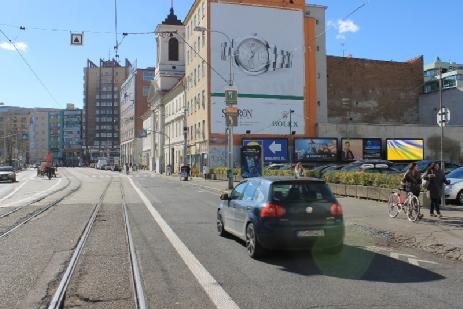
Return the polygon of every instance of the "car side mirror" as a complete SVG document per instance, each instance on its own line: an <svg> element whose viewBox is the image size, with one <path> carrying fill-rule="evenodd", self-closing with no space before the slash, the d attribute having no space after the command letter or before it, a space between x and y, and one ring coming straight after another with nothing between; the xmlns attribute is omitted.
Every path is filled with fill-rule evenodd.
<svg viewBox="0 0 463 309"><path fill-rule="evenodd" d="M229 193L222 193L220 197L221 200L230 200L230 198L228 194Z"/></svg>

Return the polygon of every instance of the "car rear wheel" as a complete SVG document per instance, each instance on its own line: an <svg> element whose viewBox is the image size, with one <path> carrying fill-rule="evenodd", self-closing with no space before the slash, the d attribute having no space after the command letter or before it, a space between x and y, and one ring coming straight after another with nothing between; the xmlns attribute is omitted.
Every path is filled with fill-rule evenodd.
<svg viewBox="0 0 463 309"><path fill-rule="evenodd" d="M264 250L258 242L257 239L255 231L255 227L253 223L249 223L246 228L246 248L250 257L254 259L258 259L264 255Z"/></svg>
<svg viewBox="0 0 463 309"><path fill-rule="evenodd" d="M218 212L217 217L217 227L218 235L222 237L228 236L226 235L228 234L225 230L223 221L222 216L220 213L221 212Z"/></svg>
<svg viewBox="0 0 463 309"><path fill-rule="evenodd" d="M457 195L457 200L456 200L459 205L463 205L463 190L461 190Z"/></svg>

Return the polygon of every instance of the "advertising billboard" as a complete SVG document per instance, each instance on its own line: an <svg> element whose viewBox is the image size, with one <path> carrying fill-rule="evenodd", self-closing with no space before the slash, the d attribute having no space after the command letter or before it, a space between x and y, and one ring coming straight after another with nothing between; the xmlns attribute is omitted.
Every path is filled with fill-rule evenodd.
<svg viewBox="0 0 463 309"><path fill-rule="evenodd" d="M211 3L211 38L211 64L215 71L211 71L212 133L224 134L224 117L222 110L225 106L225 89L228 84L228 79L231 61L232 65L234 86L238 89L239 94L238 103L238 108L243 111L238 120L238 133L243 133L247 130L261 134L289 134L289 119L288 114L291 109L295 111L292 116L294 130L299 134L303 134L305 125L304 120L305 51L304 24L304 17L302 11L222 3ZM247 113L251 111L252 117Z"/></svg>
<svg viewBox="0 0 463 309"><path fill-rule="evenodd" d="M243 178L258 177L262 176L262 170L263 165L262 158L262 148L258 145L254 145L250 146L243 146L241 149L241 175Z"/></svg>
<svg viewBox="0 0 463 309"><path fill-rule="evenodd" d="M337 161L337 144L338 140L335 138L315 138L311 139L305 138L296 138L294 147L295 151L295 157L296 161L306 162L321 161Z"/></svg>
<svg viewBox="0 0 463 309"><path fill-rule="evenodd" d="M369 159L382 159L382 143L381 139L377 138L352 138L354 139L343 138L341 141L341 161L351 161Z"/></svg>
<svg viewBox="0 0 463 309"><path fill-rule="evenodd" d="M260 139L242 139L242 145L245 146L259 145L262 149L265 163L277 163L290 161L289 160L288 143L288 139L276 139L268 138Z"/></svg>
<svg viewBox="0 0 463 309"><path fill-rule="evenodd" d="M424 143L423 139L387 139L387 160L396 161L415 161L424 159Z"/></svg>

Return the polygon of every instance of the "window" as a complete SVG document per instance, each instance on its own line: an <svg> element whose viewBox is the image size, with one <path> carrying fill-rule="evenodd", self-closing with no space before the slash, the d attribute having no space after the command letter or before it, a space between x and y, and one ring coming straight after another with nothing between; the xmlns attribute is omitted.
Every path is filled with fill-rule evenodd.
<svg viewBox="0 0 463 309"><path fill-rule="evenodd" d="M202 63L202 77L204 78L206 74L206 70L204 60Z"/></svg>
<svg viewBox="0 0 463 309"><path fill-rule="evenodd" d="M189 49L188 51L187 49L187 55L186 59L187 65L189 63L190 53Z"/></svg>
<svg viewBox="0 0 463 309"><path fill-rule="evenodd" d="M169 61L178 61L179 59L179 44L177 39L175 38L170 38L169 41Z"/></svg>
<svg viewBox="0 0 463 309"><path fill-rule="evenodd" d="M197 42L198 50L200 50L201 46L201 36L198 36Z"/></svg>
<svg viewBox="0 0 463 309"><path fill-rule="evenodd" d="M143 96L148 96L150 87L148 86L144 86L143 89Z"/></svg>
<svg viewBox="0 0 463 309"><path fill-rule="evenodd" d="M246 188L247 182L246 182L239 184L232 192L230 198L232 200L239 200L241 199L245 188Z"/></svg>
<svg viewBox="0 0 463 309"><path fill-rule="evenodd" d="M144 71L143 74L143 79L146 80L153 80L154 78L154 71Z"/></svg>
<svg viewBox="0 0 463 309"><path fill-rule="evenodd" d="M197 81L197 70L195 67L194 72L194 77L193 78L194 84L196 87Z"/></svg>
<svg viewBox="0 0 463 309"><path fill-rule="evenodd" d="M194 43L194 52L193 50L194 54L194 57L196 57L196 55L197 49L198 51L196 40Z"/></svg>
<svg viewBox="0 0 463 309"><path fill-rule="evenodd" d="M205 96L205 90L203 90L202 93L202 106L204 110L205 108L205 99L206 101Z"/></svg>
<svg viewBox="0 0 463 309"><path fill-rule="evenodd" d="M205 127L205 120L203 120L202 123L202 138L205 139L206 135L205 130L206 132Z"/></svg>
<svg viewBox="0 0 463 309"><path fill-rule="evenodd" d="M198 75L197 77L198 83L201 79L201 67L202 66L198 65L197 69L197 73Z"/></svg>
<svg viewBox="0 0 463 309"><path fill-rule="evenodd" d="M255 193L257 189L258 185L258 183L257 183L253 181L249 182L244 191L243 194L242 200L247 201L251 201L254 199Z"/></svg>
<svg viewBox="0 0 463 309"><path fill-rule="evenodd" d="M206 17L205 16L205 4L203 1L202 6L202 18Z"/></svg>
<svg viewBox="0 0 463 309"><path fill-rule="evenodd" d="M204 32L202 32L202 44L203 48L205 45L206 37L206 33Z"/></svg>

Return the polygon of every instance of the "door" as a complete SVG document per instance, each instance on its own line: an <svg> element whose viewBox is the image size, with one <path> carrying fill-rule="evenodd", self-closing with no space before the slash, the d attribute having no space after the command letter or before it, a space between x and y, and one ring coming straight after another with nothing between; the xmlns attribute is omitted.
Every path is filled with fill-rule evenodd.
<svg viewBox="0 0 463 309"><path fill-rule="evenodd" d="M247 185L247 182L243 182L238 185L235 188L232 192L230 196L230 199L225 207L224 206L225 214L226 218L224 223L227 229L231 230L232 232L236 233L238 232L237 228L236 217L236 208L239 203L242 199L243 193Z"/></svg>
<svg viewBox="0 0 463 309"><path fill-rule="evenodd" d="M237 201L235 210L236 218L237 231L240 235L244 236L245 230L245 225L249 214L256 206L254 197L257 189L261 181L249 181L249 182L244 191L241 200Z"/></svg>

